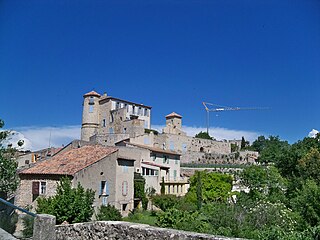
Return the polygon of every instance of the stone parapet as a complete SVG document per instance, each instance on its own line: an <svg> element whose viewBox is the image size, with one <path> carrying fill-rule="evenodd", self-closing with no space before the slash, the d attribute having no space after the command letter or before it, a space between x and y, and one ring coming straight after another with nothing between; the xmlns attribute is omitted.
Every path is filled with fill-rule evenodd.
<svg viewBox="0 0 320 240"><path fill-rule="evenodd" d="M94 239L92 240L100 239L104 239L113 240L117 239L136 240L136 239L143 240L163 240L167 239L174 240L217 240L235 240L240 238L231 238L190 232L177 230L154 227L148 225L142 224L137 224L125 222L109 221L103 221L99 222L82 223L69 225L62 225L56 226L56 230L57 240L82 239Z"/></svg>

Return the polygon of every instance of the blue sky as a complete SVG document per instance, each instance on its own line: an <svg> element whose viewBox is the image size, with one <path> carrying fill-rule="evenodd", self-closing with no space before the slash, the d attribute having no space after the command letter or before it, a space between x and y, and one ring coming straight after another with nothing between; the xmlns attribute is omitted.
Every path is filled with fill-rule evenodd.
<svg viewBox="0 0 320 240"><path fill-rule="evenodd" d="M164 115L174 111L182 115L184 126L197 129L206 128L206 119L202 101L228 106L249 107L270 107L270 110L248 111L232 111L219 114L211 114L210 127L269 135L278 135L292 143L306 136L313 128L319 129L320 45L320 0L287 0L226 0L190 1L186 0L156 1L108 1L10 0L1 0L0 5L0 60L1 100L0 113L8 128L26 132L32 129L62 129L81 126L82 94L94 89L98 92L152 106L152 125L164 125Z"/></svg>

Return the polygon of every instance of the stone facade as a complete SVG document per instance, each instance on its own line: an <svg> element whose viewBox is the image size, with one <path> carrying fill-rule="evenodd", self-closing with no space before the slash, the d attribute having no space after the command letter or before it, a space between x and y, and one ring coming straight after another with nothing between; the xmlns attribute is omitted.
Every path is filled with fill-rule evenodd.
<svg viewBox="0 0 320 240"><path fill-rule="evenodd" d="M95 210L102 205L111 204L120 210L123 216L127 216L130 211L134 208L133 186L134 170L134 160L120 156L118 151L115 147L110 149L100 146L82 146L72 150L72 145L65 146L71 150L62 150L60 154L55 155L51 159L36 163L33 167L21 171L19 174L21 180L14 203L18 206L25 207L29 206L34 210L36 207L36 198L40 196L47 197L52 196L56 194L57 185L62 176L66 176L70 177L73 187L76 187L79 183L86 189L91 189L95 191L95 198L93 206ZM94 151L110 151L106 157L103 152L97 156ZM75 170L78 164L82 164L86 167L79 167ZM95 158L89 165L88 163L91 157ZM34 189L36 185L39 189ZM77 154L81 150L81 154Z"/></svg>
<svg viewBox="0 0 320 240"><path fill-rule="evenodd" d="M108 96L105 93L103 96L93 91L84 95L82 121L81 140L89 141L91 136L100 135L127 134L125 133L134 134L143 134L145 128L150 128L151 107L140 104Z"/></svg>
<svg viewBox="0 0 320 240"><path fill-rule="evenodd" d="M124 222L108 221L103 221L99 222L82 223L69 225L62 225L56 226L56 232L57 240L87 240L100 240L104 239L109 240L117 240L119 239L134 240L138 239L143 240L189 240L235 240L240 238L233 238L196 233L177 230L154 227L148 225Z"/></svg>

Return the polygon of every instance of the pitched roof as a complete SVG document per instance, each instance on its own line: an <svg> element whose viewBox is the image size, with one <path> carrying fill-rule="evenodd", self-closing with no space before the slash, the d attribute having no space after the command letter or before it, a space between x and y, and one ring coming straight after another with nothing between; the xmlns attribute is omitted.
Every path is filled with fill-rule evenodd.
<svg viewBox="0 0 320 240"><path fill-rule="evenodd" d="M90 91L92 92L89 92L85 94L84 93L84 97L90 96L94 96L101 97L101 95L94 91Z"/></svg>
<svg viewBox="0 0 320 240"><path fill-rule="evenodd" d="M110 96L105 96L107 97L103 97L98 101L101 103L103 103L107 101L112 100L121 102L137 106L150 109L153 107L149 106L148 106L141 103L137 103L130 101L129 101L122 99Z"/></svg>
<svg viewBox="0 0 320 240"><path fill-rule="evenodd" d="M178 118L182 118L182 116L174 112L171 113L164 117L167 118L171 118L175 117Z"/></svg>
<svg viewBox="0 0 320 240"><path fill-rule="evenodd" d="M170 167L168 166L166 166L158 164L151 162L142 162L140 163L148 165L158 167L162 169L170 169Z"/></svg>
<svg viewBox="0 0 320 240"><path fill-rule="evenodd" d="M110 155L119 149L112 147L104 147L100 145L88 145L80 148L72 149L66 152L61 153L54 156L50 159L36 163L33 167L21 171L19 174L42 174L49 175L47 174L62 175L73 175L83 169L99 161L105 157Z"/></svg>
<svg viewBox="0 0 320 240"><path fill-rule="evenodd" d="M151 151L161 153L175 155L180 155L178 156L182 155L178 153L173 151L165 150L158 148L145 145L137 144L128 142L124 142L127 144L138 147L150 150Z"/></svg>

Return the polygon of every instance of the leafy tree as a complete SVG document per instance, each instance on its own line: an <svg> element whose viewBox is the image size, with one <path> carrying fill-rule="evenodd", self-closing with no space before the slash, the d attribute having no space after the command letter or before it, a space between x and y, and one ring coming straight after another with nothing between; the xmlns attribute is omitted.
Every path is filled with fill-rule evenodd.
<svg viewBox="0 0 320 240"><path fill-rule="evenodd" d="M201 175L199 171L197 171L196 174L196 186L197 202L197 208L200 209L201 209L203 200L202 195L202 188Z"/></svg>
<svg viewBox="0 0 320 240"><path fill-rule="evenodd" d="M299 166L300 175L305 179L312 179L316 181L318 185L319 183L320 185L320 153L318 149L316 148L311 148L311 150L303 157L298 161L299 165L298 168Z"/></svg>
<svg viewBox="0 0 320 240"><path fill-rule="evenodd" d="M163 211L165 211L169 209L174 208L178 205L179 201L179 198L174 195L168 194L164 195L156 195L152 197L153 204L159 208Z"/></svg>
<svg viewBox="0 0 320 240"><path fill-rule="evenodd" d="M17 167L17 163L14 159L14 157L15 149L9 148L4 148L2 141L6 139L8 136L9 132L7 131L0 131L0 197L7 198L7 196L13 193L17 188L19 183L19 179L17 173L16 174ZM0 118L0 128L4 127L4 122Z"/></svg>
<svg viewBox="0 0 320 240"><path fill-rule="evenodd" d="M248 145L249 147L249 142L244 139L246 138L242 137L241 141L241 145L240 145L242 150L243 149L245 149Z"/></svg>
<svg viewBox="0 0 320 240"><path fill-rule="evenodd" d="M165 193L165 186L164 177L162 177L161 187L160 191L161 195L164 195Z"/></svg>
<svg viewBox="0 0 320 240"><path fill-rule="evenodd" d="M229 198L232 187L232 180L233 182L232 176L227 174L213 173L209 173L206 171L201 171L190 178L190 187L187 194L186 193L186 198L191 202L196 203L198 202L197 198L198 180L198 176L200 175L201 182L201 186L202 202L207 203L215 201L220 201L224 202Z"/></svg>
<svg viewBox="0 0 320 240"><path fill-rule="evenodd" d="M206 132L204 132L200 131L199 133L195 135L195 138L207 139L212 140L214 139Z"/></svg>
<svg viewBox="0 0 320 240"><path fill-rule="evenodd" d="M93 206L92 206L94 199L94 191L90 189L84 190L84 189L79 182L77 188L71 188L71 181L68 177L63 177L59 183L57 189L57 193L55 196L47 198L38 198L37 201L38 206L36 210L37 213L45 213L50 214L56 216L57 223L60 224L65 221L72 223L85 222L90 220L93 213Z"/></svg>
<svg viewBox="0 0 320 240"><path fill-rule="evenodd" d="M240 173L241 184L249 188L250 189L249 193L249 197L256 200L263 199L268 199L273 202L278 200L283 201L285 200L286 180L282 177L277 169L273 166L263 167L265 166L256 166L254 165L247 168Z"/></svg>
<svg viewBox="0 0 320 240"><path fill-rule="evenodd" d="M96 215L96 219L99 221L120 221L122 218L121 214L119 210L113 206L108 204L107 206L101 206L98 210L98 214Z"/></svg>
<svg viewBox="0 0 320 240"><path fill-rule="evenodd" d="M320 186L313 180L307 180L305 184L303 184L302 189L298 190L297 195L296 197L291 200L291 202L293 209L300 213L303 218L306 222L312 226L314 226L319 225L320 221Z"/></svg>

